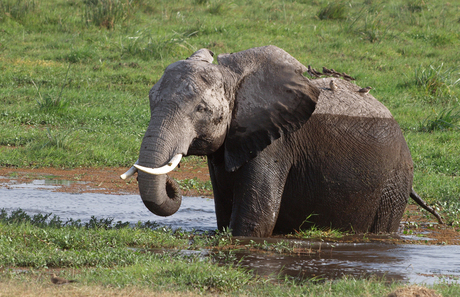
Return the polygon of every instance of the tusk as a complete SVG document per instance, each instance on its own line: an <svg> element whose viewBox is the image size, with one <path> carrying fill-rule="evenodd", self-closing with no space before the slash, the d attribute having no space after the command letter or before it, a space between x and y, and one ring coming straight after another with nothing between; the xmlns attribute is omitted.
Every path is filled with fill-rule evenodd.
<svg viewBox="0 0 460 297"><path fill-rule="evenodd" d="M133 165L129 170L124 173L125 174L120 175L120 178L124 180L128 178L129 177L131 177L136 171L137 173L137 167L136 169ZM135 163L135 165L138 164L139 160L139 158Z"/></svg>
<svg viewBox="0 0 460 297"><path fill-rule="evenodd" d="M150 168L141 166L136 164L133 166L137 168L137 169L150 174L156 175L160 175L168 173L174 169L179 163L181 161L182 155L183 154L176 154L168 163L168 164L162 167L158 168Z"/></svg>

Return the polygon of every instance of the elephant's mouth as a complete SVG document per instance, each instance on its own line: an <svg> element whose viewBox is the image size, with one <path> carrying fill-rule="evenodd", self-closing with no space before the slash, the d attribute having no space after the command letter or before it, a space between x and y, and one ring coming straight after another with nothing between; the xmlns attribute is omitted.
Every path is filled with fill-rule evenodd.
<svg viewBox="0 0 460 297"><path fill-rule="evenodd" d="M164 166L157 168L150 168L139 165L138 166L139 160L137 160L134 164L128 171L121 175L120 176L121 179L125 179L131 176L136 172L139 170L154 175L159 175L166 174L175 169L176 166L180 163L182 156L182 154L177 154Z"/></svg>
<svg viewBox="0 0 460 297"><path fill-rule="evenodd" d="M176 166L180 163L182 156L182 154L176 154L167 164L161 167L157 168L150 168L135 164L134 165L137 169L152 175L159 175L166 174L175 169Z"/></svg>

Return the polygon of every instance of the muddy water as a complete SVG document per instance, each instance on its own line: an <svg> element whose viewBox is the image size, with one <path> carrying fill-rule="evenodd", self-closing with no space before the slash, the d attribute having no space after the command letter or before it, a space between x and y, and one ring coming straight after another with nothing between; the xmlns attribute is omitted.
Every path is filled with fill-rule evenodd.
<svg viewBox="0 0 460 297"><path fill-rule="evenodd" d="M256 274L269 277L284 276L307 278L333 279L347 275L357 277L374 275L391 280L399 280L404 282L429 284L442 281L451 282L459 282L460 274L460 246L452 246L399 245L379 243L332 243L291 240L291 244L298 247L311 248L313 254L291 255L240 251L235 254L239 265L253 269ZM116 221L136 223L140 221L155 221L160 224L188 230L216 230L216 223L213 200L196 197L184 197L182 206L176 214L166 218L155 216L146 209L138 195L112 195L88 193L77 194L53 192L63 181L38 180L27 184L18 184L11 181L5 184L0 177L0 207L10 212L19 208L31 215L39 213L52 213L64 220L69 219L89 221L92 216L99 218L112 218ZM238 238L243 245L252 240L258 244L275 243L280 239Z"/></svg>
<svg viewBox="0 0 460 297"><path fill-rule="evenodd" d="M452 282L458 282L460 275L460 248L456 246L434 246L412 245L402 245L375 243L340 243L312 242L295 240L295 246L311 247L313 253L308 255L258 254L246 252L240 252L236 254L238 260L241 265L255 270L259 275L272 277L277 276L287 276L299 278L335 279L343 276L364 277L372 275L394 281L430 284L441 281ZM263 243L264 239L251 239L256 242Z"/></svg>

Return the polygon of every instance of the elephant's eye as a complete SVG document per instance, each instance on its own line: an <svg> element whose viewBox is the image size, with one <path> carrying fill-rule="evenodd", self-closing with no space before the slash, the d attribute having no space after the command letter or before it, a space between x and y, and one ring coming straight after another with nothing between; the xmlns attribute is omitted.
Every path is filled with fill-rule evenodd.
<svg viewBox="0 0 460 297"><path fill-rule="evenodd" d="M199 112L207 112L209 109L203 105L202 106L201 104L197 106L196 111Z"/></svg>

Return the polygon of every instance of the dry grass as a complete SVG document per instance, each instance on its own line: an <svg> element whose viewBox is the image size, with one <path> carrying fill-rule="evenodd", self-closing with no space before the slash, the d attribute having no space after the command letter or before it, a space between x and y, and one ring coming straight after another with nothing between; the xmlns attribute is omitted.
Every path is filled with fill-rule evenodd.
<svg viewBox="0 0 460 297"><path fill-rule="evenodd" d="M198 294L182 292L175 293L167 292L156 292L138 288L131 287L129 288L111 288L100 286L91 286L80 284L72 284L58 285L36 282L32 281L28 283L26 282L14 280L9 280L5 281L0 281L0 297L15 297L19 296L26 297L87 297L127 297L131 296L135 297L150 296L163 296L167 297L186 296L198 296Z"/></svg>
<svg viewBox="0 0 460 297"><path fill-rule="evenodd" d="M406 287L400 288L393 292L388 295L388 297L439 297L442 296L434 291L434 290L419 286L415 285L414 285Z"/></svg>

